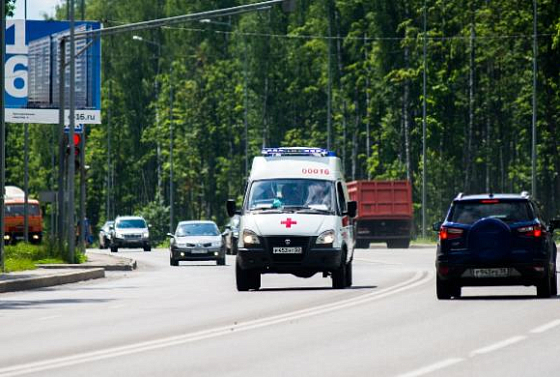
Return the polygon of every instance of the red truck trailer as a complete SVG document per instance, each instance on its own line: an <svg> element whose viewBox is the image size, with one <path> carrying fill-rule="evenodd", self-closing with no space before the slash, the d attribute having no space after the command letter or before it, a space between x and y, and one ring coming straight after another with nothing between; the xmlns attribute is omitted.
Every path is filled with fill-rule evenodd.
<svg viewBox="0 0 560 377"><path fill-rule="evenodd" d="M356 181L348 182L348 192L351 200L357 201L358 207L358 214L354 220L355 230L356 248L368 248L371 242L386 242L388 248L409 248L413 224L412 186L410 182L405 180L397 180L395 181Z"/></svg>

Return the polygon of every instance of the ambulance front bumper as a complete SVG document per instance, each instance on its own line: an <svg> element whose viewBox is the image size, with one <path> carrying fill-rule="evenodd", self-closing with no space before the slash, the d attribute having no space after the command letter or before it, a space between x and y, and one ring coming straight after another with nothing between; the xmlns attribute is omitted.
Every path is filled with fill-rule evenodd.
<svg viewBox="0 0 560 377"><path fill-rule="evenodd" d="M237 262L240 267L245 270L255 270L264 273L291 273L301 271L317 272L326 271L332 271L338 269L341 264L343 252L341 248L323 247L312 247L302 250L302 254L280 254L274 253L272 247L255 248L239 248L237 255Z"/></svg>

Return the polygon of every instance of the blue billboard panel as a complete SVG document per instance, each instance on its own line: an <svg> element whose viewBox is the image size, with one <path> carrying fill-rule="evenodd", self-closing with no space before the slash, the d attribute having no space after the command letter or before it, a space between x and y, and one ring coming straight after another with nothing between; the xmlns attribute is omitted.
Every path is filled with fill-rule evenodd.
<svg viewBox="0 0 560 377"><path fill-rule="evenodd" d="M6 121L17 123L58 123L60 81L59 77L60 67L60 39L70 34L70 23L65 21L7 20L6 25L5 95L6 101ZM81 38L76 40L74 52L75 60L75 95L76 121L83 124L101 124L100 114L101 96L101 45L98 38ZM101 25L97 22L75 22L75 33L99 29ZM65 109L69 108L69 66L67 65L65 73ZM66 42L65 47L66 63L71 55L70 44Z"/></svg>

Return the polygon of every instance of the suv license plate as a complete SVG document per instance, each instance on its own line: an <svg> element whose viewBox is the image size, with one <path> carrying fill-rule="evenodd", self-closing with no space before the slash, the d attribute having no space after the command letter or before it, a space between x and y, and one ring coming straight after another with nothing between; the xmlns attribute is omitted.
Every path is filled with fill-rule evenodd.
<svg viewBox="0 0 560 377"><path fill-rule="evenodd" d="M302 247L273 247L273 253L276 254L301 254L302 252Z"/></svg>
<svg viewBox="0 0 560 377"><path fill-rule="evenodd" d="M509 268L489 268L485 269L473 269L473 276L476 278L493 278L508 277L509 275Z"/></svg>
<svg viewBox="0 0 560 377"><path fill-rule="evenodd" d="M202 254L206 253L206 250L204 249L192 249L192 254Z"/></svg>

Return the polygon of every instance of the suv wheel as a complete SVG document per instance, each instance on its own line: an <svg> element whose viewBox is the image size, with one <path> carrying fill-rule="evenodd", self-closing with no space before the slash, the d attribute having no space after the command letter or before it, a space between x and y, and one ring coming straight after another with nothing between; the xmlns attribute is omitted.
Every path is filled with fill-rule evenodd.
<svg viewBox="0 0 560 377"><path fill-rule="evenodd" d="M118 252L118 247L116 246L111 246L110 248L111 252L115 253Z"/></svg>
<svg viewBox="0 0 560 377"><path fill-rule="evenodd" d="M226 263L226 259L225 254L223 257L219 257L216 261L217 265L222 266L224 266Z"/></svg>
<svg viewBox="0 0 560 377"><path fill-rule="evenodd" d="M170 265L173 266L177 266L179 265L179 261L174 259L173 257L170 257Z"/></svg>
<svg viewBox="0 0 560 377"><path fill-rule="evenodd" d="M546 270L545 276L536 284L537 290L537 297L542 298L548 298L551 296L552 292L552 287L550 274L549 270Z"/></svg>
<svg viewBox="0 0 560 377"><path fill-rule="evenodd" d="M444 281L438 277L436 279L436 292L438 300L448 300L452 298L452 296L459 297L461 293L461 287L454 287L448 282Z"/></svg>
<svg viewBox="0 0 560 377"><path fill-rule="evenodd" d="M151 245L145 245L143 248L144 251L146 252L150 252L151 250Z"/></svg>

